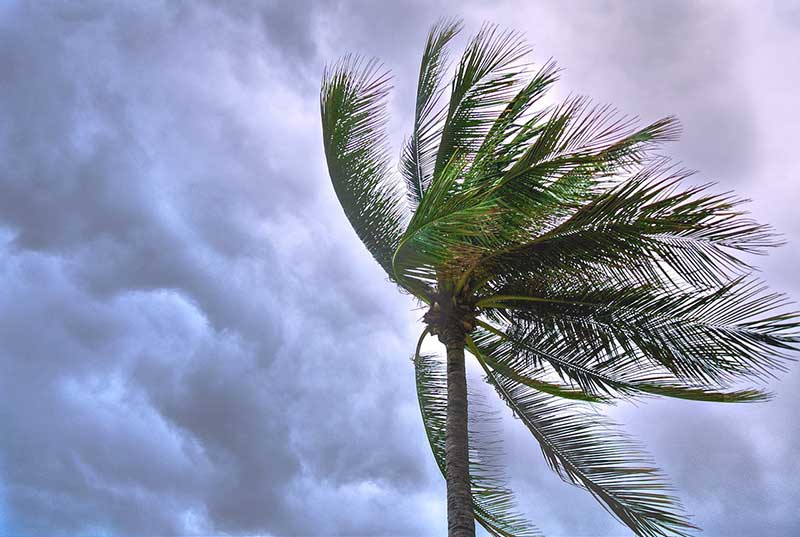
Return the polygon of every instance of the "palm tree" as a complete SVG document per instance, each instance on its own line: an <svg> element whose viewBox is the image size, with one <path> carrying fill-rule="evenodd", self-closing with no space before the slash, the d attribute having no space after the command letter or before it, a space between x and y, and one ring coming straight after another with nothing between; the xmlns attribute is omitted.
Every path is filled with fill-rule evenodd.
<svg viewBox="0 0 800 537"><path fill-rule="evenodd" d="M639 535L686 535L694 529L667 483L637 446L595 411L598 404L641 397L664 396L711 402L753 402L769 399L769 393L738 385L742 380L763 381L784 368L787 354L798 347L798 315L785 311L785 297L767 291L740 254L760 253L779 243L770 228L748 219L733 194L711 194L709 185L686 186L689 173L654 151L679 133L675 119L669 117L643 127L606 106L594 106L585 98L573 97L558 105L543 106L542 99L559 74L552 61L534 72L523 61L529 51L519 34L485 25L470 41L454 70L447 100L443 82L448 71L447 48L462 23L445 19L431 29L421 62L413 129L400 158L400 182L391 169L384 129L390 78L377 62L349 55L326 70L320 94L325 154L334 189L355 231L392 281L425 305L424 327L413 360L422 419L436 461L446 479L449 536L474 535L475 519L493 536L533 535L539 532L519 515L496 460L496 438L468 413L465 348L483 369L486 380L537 440L548 464L564 480L587 490L612 514ZM446 348L446 361L420 351L427 335L435 335Z"/></svg>

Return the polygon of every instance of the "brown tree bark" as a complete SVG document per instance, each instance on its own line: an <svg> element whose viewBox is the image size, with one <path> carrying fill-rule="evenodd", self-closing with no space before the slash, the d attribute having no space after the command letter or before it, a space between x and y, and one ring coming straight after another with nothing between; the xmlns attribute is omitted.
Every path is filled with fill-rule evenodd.
<svg viewBox="0 0 800 537"><path fill-rule="evenodd" d="M470 485L469 466L467 388L466 379L463 335L459 341L447 342L447 409L445 450L448 518L448 537L474 537L475 533L474 517Z"/></svg>

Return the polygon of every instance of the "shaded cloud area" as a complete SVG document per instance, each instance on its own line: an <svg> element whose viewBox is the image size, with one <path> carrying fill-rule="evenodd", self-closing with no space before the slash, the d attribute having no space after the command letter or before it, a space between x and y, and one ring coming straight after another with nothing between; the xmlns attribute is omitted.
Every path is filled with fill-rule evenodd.
<svg viewBox="0 0 800 537"><path fill-rule="evenodd" d="M795 141L800 137L797 87L800 11L788 4L665 2L575 2L567 12L559 3L461 3L235 2L224 7L199 2L90 3L11 2L0 5L0 290L0 535L438 535L444 532L444 488L420 425L409 357L419 328L413 302L393 289L348 227L329 185L320 143L317 90L323 63L351 50L381 57L396 75L391 138L398 149L410 117L415 75L426 29L440 15L464 15L469 31L485 20L520 29L532 40L538 62L553 55L566 70L557 93L585 93L648 120L672 113L681 117L686 135L668 151L701 174L754 199L754 215L782 231L791 245L760 261L765 279L778 289L800 297L796 273L800 227L792 211L799 203ZM771 386L779 396L768 405L735 407L661 401L613 412L650 447L706 535L800 534L795 509L799 501L800 437L795 421L800 379L796 370ZM563 484L547 470L531 437L497 404L505 418L506 459L524 510L549 535L626 535L586 493ZM493 400L476 373L469 381Z"/></svg>

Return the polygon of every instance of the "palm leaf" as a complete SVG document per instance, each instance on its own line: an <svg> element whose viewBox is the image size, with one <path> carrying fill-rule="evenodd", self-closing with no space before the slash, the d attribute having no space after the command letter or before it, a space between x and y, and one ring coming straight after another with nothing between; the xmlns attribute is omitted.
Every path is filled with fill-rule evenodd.
<svg viewBox="0 0 800 537"><path fill-rule="evenodd" d="M479 170L488 176L469 180L486 186L486 198L491 199L497 209L493 216L498 222L494 227L503 230L503 234L496 234L483 255L460 262L465 269L460 277L459 289L473 279L472 288L477 288L494 278L505 277L546 264L538 263L532 250L542 236L619 181L617 174L621 171L631 169L642 162L648 149L676 137L677 125L672 118L665 118L643 128L637 128L635 120L618 116L610 107L589 107L586 99L579 98L570 100L552 112L548 120L539 126L529 125L510 142L501 145L493 159L486 159L496 164L496 173L488 173L489 165L483 164ZM540 121L538 114L531 121Z"/></svg>
<svg viewBox="0 0 800 537"><path fill-rule="evenodd" d="M537 266L554 267L579 274L601 265L624 271L632 284L652 283L660 285L675 279L693 285L714 286L752 269L735 252L762 254L766 249L780 244L769 227L752 222L739 207L744 202L727 194L715 195L707 193L708 185L679 190L679 184L691 173L671 166L666 159L658 159L615 187L598 195L589 203L582 205L567 218L549 229L543 230L526 243L499 250L483 261L485 281L523 279L528 271Z"/></svg>
<svg viewBox="0 0 800 537"><path fill-rule="evenodd" d="M536 134L539 122L545 116L546 110L533 110L534 106L546 93L550 86L558 80L558 69L553 61L546 63L510 101L492 124L475 156L474 168L480 171L479 176L492 177L498 174L509 164L513 162L527 142Z"/></svg>
<svg viewBox="0 0 800 537"><path fill-rule="evenodd" d="M578 292L542 293L543 297L509 296L493 305L498 309L486 313L509 323L515 340L531 342L530 346L558 355L569 355L573 363L592 364L596 370L664 377L657 370L662 369L680 383L686 383L690 386L723 387L740 380L760 380L785 369L788 352L797 349L800 342L800 321L798 314L787 310L787 299L778 293L767 293L764 285L756 280L737 279L719 288L704 292L685 292L605 287L601 282L591 282L592 288L585 287ZM493 302L479 302L487 306Z"/></svg>
<svg viewBox="0 0 800 537"><path fill-rule="evenodd" d="M568 340L556 338L526 338L504 332L484 322L480 322L481 328L473 336L473 340L483 355L492 357L484 362L498 374L542 392L554 395L562 395L521 380L529 376L546 376L547 368L570 384L578 387L585 400L597 399L601 402L608 402L611 398L653 395L707 402L761 402L771 399L771 394L754 389L732 390L724 391L715 386L678 379L668 370L660 366L622 358L626 362L615 364L612 368L590 359L600 352L596 349L587 352L586 345L570 345ZM514 375L506 374L506 370L513 371Z"/></svg>
<svg viewBox="0 0 800 537"><path fill-rule="evenodd" d="M404 209L398 183L389 175L389 161L384 126L386 119L386 97L389 90L389 76L374 59L367 61L355 56L347 56L324 72L320 100L324 147L329 171L336 194L352 226L369 251L392 279L391 258L403 232Z"/></svg>
<svg viewBox="0 0 800 537"><path fill-rule="evenodd" d="M446 72L448 59L447 45L460 32L462 24L457 20L442 20L430 30L423 55L418 82L413 133L405 146L401 161L401 170L406 182L409 200L413 208L417 206L428 188L432 178L444 116L447 109L439 106L440 99L443 92L442 81Z"/></svg>
<svg viewBox="0 0 800 537"><path fill-rule="evenodd" d="M586 489L611 513L640 536L659 536L686 535L695 527L689 523L678 500L671 493L671 487L665 483L659 471L652 467L650 459L642 454L640 448L624 435L614 430L614 424L595 413L586 412L574 403L554 398L500 376L484 365L488 383L493 385L499 395L526 426L539 443L548 465L566 482Z"/></svg>
<svg viewBox="0 0 800 537"><path fill-rule="evenodd" d="M434 170L434 180L455 154L471 160L492 125L507 103L516 93L524 71L514 66L530 51L519 33L503 31L492 25L484 25L475 37L471 40L462 57L453 80L449 105L443 128Z"/></svg>
<svg viewBox="0 0 800 537"><path fill-rule="evenodd" d="M507 360L497 359L495 355L496 345L485 344L489 338L480 333L478 338L467 337L467 347L480 363L491 368L495 373L515 382L519 383L544 393L563 398L588 402L610 402L607 398L567 386L563 386L539 378L540 369L536 370L529 368L521 368L510 365Z"/></svg>

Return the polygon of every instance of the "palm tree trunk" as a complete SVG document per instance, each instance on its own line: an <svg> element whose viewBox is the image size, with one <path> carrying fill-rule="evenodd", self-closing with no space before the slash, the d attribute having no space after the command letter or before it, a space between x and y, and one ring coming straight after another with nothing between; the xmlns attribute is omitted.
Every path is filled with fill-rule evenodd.
<svg viewBox="0 0 800 537"><path fill-rule="evenodd" d="M470 486L469 467L467 390L464 352L463 336L460 342L447 343L447 408L445 454L447 491L448 525L448 537L474 537L475 533L474 517Z"/></svg>

